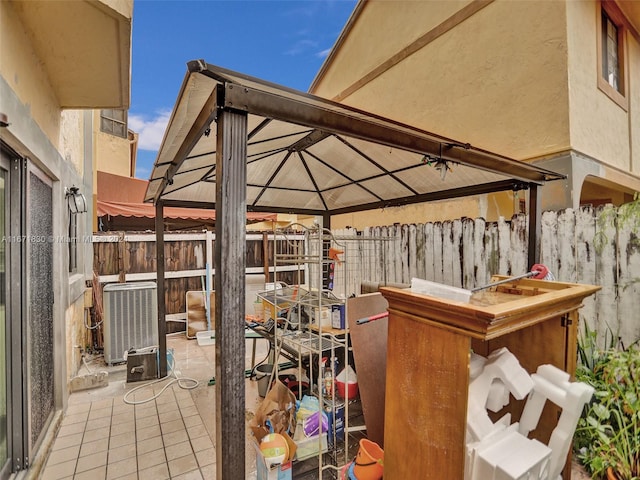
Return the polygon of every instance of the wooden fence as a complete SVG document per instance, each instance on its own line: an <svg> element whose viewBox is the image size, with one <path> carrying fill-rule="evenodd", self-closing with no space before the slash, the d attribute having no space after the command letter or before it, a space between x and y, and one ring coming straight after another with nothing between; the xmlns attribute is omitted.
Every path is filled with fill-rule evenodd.
<svg viewBox="0 0 640 480"><path fill-rule="evenodd" d="M492 274L517 275L528 272L531 266L527 264L527 216L517 214L510 221L486 222L482 219L462 219L440 222L367 228L359 235L371 241L349 242L356 246L348 251L349 272L365 281L408 283L415 277L469 289L489 283ZM608 206L595 208L588 206L543 214L540 250L540 263L545 264L559 281L600 285L602 290L587 299L581 311L583 322L598 333L601 341L608 335L618 336L626 346L640 338L640 203L633 202L618 208ZM334 232L338 237L355 236L359 233L349 229ZM385 242L375 241L383 237Z"/></svg>
<svg viewBox="0 0 640 480"><path fill-rule="evenodd" d="M531 266L527 264L527 216L517 215L509 220L501 219L497 222L466 218L441 222L370 227L361 232L351 229L333 230L336 247L344 251L345 264L338 267L335 292L346 295L359 294L361 282L408 283L415 277L469 289L489 283L492 275L517 275L527 272ZM606 334L620 337L626 346L640 338L640 202L636 201L618 208L610 206L595 208L589 206L542 214L540 259L560 281L601 285L601 291L585 300L581 313L583 321L604 340ZM202 289L206 262L212 265L213 235L209 233L167 233L165 237L167 321L182 321L185 317L185 291ZM155 280L155 235L128 235L117 233L94 236L94 267L101 283L121 281ZM247 274L268 272L266 279L273 280L273 266L268 266L273 257L274 241L266 235L247 235ZM278 279L288 283L287 268L279 267ZM280 253L291 242L277 241ZM173 326L168 331L181 330L181 326ZM305 238L300 234L295 241Z"/></svg>

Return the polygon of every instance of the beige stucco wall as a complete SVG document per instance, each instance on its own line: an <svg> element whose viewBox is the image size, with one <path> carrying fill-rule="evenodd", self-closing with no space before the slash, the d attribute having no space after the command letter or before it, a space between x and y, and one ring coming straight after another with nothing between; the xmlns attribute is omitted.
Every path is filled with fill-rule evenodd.
<svg viewBox="0 0 640 480"><path fill-rule="evenodd" d="M127 177L130 176L130 156L131 152L130 147L131 142L127 139L104 133L100 131L100 111L95 109L93 118L94 140L94 157L96 161L94 172L94 179L96 171L101 171ZM97 188L96 180L93 188Z"/></svg>
<svg viewBox="0 0 640 480"><path fill-rule="evenodd" d="M638 167L640 152L636 151L633 160L631 156L632 140L637 145L640 139L640 119L638 111L640 106L638 91L640 79L640 53L637 42L631 34L627 34L627 42L626 63L628 67L626 72L629 89L630 106L628 110L624 109L596 86L600 68L597 55L597 20L600 11L596 2L567 2L567 11L569 66L570 130L572 148L619 169L640 173Z"/></svg>
<svg viewBox="0 0 640 480"><path fill-rule="evenodd" d="M357 91L341 101L479 147L523 160L564 150L569 147L566 31L564 2L514 2L497 0L465 20ZM359 19L314 93L331 98L337 95L362 74L362 63L369 68L422 34L454 12L451 7L465 4L450 2L396 2L370 1L364 7ZM394 37L393 47L386 47L387 42Z"/></svg>
<svg viewBox="0 0 640 480"><path fill-rule="evenodd" d="M84 115L82 111L78 110L67 110L61 112L60 138L59 143L59 150L65 161L73 165L78 174L82 177L84 169L84 144L85 140L84 121Z"/></svg>
<svg viewBox="0 0 640 480"><path fill-rule="evenodd" d="M0 1L0 71L0 75L5 79L21 101L30 111L31 116L49 139L53 145L58 145L60 134L60 112L59 103L48 80L48 76L33 48L31 42L26 34L18 17L14 12L11 2Z"/></svg>

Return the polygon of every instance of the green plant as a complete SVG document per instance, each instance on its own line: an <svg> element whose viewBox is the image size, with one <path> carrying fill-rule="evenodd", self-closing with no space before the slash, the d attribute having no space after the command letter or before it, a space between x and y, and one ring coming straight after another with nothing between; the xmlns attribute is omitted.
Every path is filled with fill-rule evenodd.
<svg viewBox="0 0 640 480"><path fill-rule="evenodd" d="M585 413L579 422L574 441L578 457L595 479L605 478L606 470L611 468L620 480L640 480L640 385L640 350L637 342L626 350L618 349L609 349L594 357L591 365L579 364L576 373L577 379L591 385L596 389L592 402L585 407Z"/></svg>

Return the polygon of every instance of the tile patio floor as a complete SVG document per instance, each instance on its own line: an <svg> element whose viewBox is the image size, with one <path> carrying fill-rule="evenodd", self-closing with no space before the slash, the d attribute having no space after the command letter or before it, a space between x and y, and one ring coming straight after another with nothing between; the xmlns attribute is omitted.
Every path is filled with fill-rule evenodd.
<svg viewBox="0 0 640 480"><path fill-rule="evenodd" d="M194 378L200 382L197 388L190 390L182 389L175 382L155 399L138 405L129 405L122 400L127 392L146 382L126 383L126 365L107 367L89 364L93 371L109 370L109 386L75 393L70 396L68 407L47 462L39 478L43 480L116 480L152 480L173 479L180 480L215 480L215 387L207 386L214 373L214 346L199 346L196 340L188 340L182 335L169 335L167 339L167 348L173 348L178 376ZM246 409L253 412L261 399L258 395L257 382L246 380ZM127 398L134 401L148 399L161 390L169 381L163 381L135 393ZM251 445L247 442L246 455L247 479L255 478L255 455ZM258 339L256 355L258 361L263 359L268 349L266 341ZM251 363L251 340L247 340L247 369Z"/></svg>
<svg viewBox="0 0 640 480"><path fill-rule="evenodd" d="M215 480L215 388L207 385L214 372L214 348L210 346L199 346L196 340L188 340L182 335L169 335L167 339L167 348L173 348L178 376L195 378L200 384L193 390L184 390L174 383L154 400L137 405L128 405L123 399L126 393L144 382L126 384L126 365L110 367L89 364L94 371L105 369L109 371L109 386L102 388L73 393L70 397L67 410L43 471L36 477L40 480L151 480ZM261 400L258 395L257 382L246 379L246 408L248 419ZM247 432L245 472L247 479L255 480L255 455ZM136 401L149 398L160 391L168 381L162 381L152 387L143 389L129 399ZM266 340L257 340L256 361L264 359L268 349ZM585 480L589 478L580 467L574 464L572 480ZM251 340L247 340L246 368L251 367Z"/></svg>

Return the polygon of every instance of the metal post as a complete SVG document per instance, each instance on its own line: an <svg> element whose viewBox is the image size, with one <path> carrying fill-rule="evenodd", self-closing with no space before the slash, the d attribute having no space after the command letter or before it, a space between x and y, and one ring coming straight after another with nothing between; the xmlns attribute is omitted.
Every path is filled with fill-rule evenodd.
<svg viewBox="0 0 640 480"><path fill-rule="evenodd" d="M157 275L156 279L157 287L157 298L158 330L159 342L158 346L159 354L159 377L162 378L167 375L166 334L165 305L165 266L164 243L164 205L162 199L156 202L155 220L156 240L156 267Z"/></svg>
<svg viewBox="0 0 640 480"><path fill-rule="evenodd" d="M216 478L228 480L245 480L245 339L244 335L245 311L246 227L246 163L247 113L233 110L220 110L217 119L216 174L215 308L216 330L215 352L216 402Z"/></svg>
<svg viewBox="0 0 640 480"><path fill-rule="evenodd" d="M539 186L536 184L529 184L529 214L528 237L528 268L531 268L535 264L539 263L540 259L541 218L541 194Z"/></svg>

